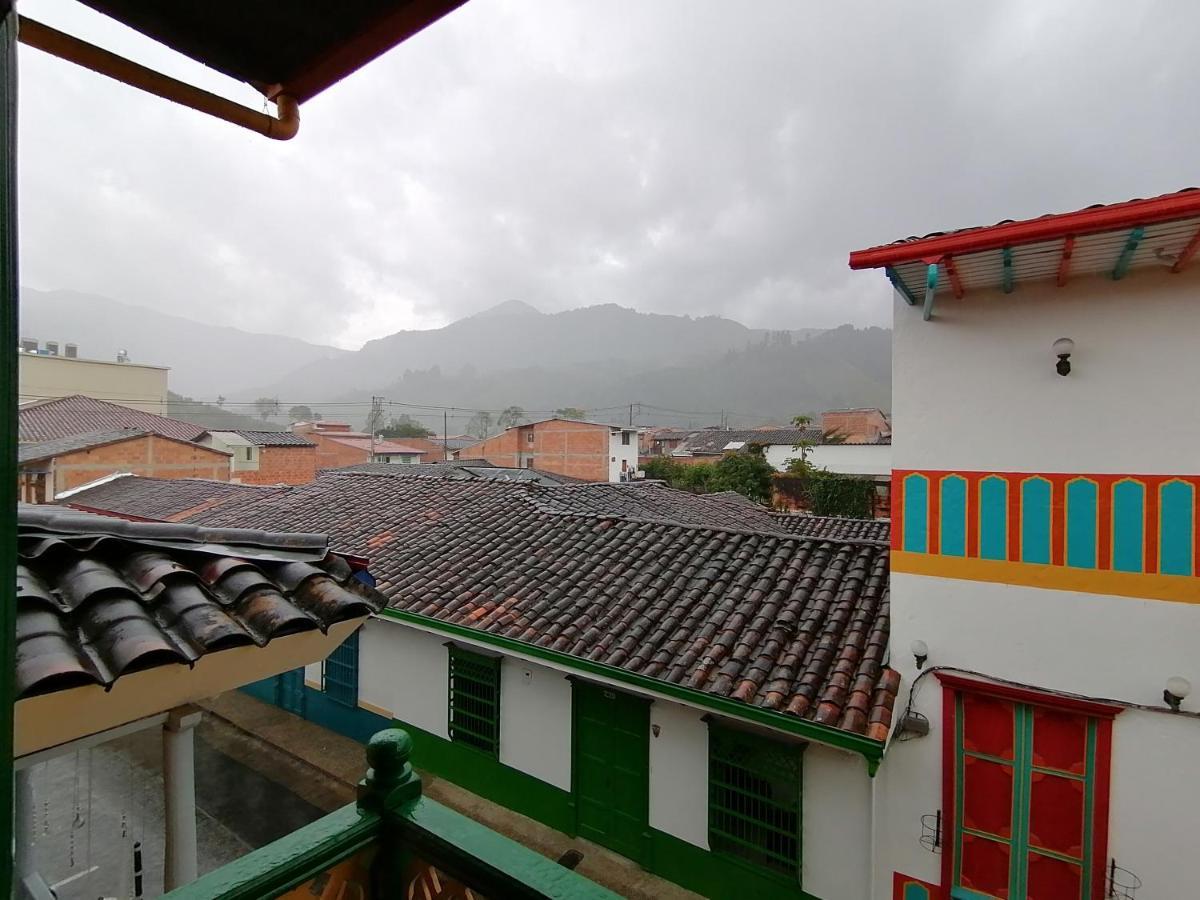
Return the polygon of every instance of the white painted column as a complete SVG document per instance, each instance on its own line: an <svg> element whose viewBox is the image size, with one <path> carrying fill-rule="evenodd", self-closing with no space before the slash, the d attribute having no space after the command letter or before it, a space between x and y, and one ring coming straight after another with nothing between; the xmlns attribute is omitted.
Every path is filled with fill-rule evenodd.
<svg viewBox="0 0 1200 900"><path fill-rule="evenodd" d="M195 798L194 748L194 729L201 719L201 711L193 706L184 706L171 711L163 727L163 759L165 815L164 888L169 891L195 880L198 874Z"/></svg>

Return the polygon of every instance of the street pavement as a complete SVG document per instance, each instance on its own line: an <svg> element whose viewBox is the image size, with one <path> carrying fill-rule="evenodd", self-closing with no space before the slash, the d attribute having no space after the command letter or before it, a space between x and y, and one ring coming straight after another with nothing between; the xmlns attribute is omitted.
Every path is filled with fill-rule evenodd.
<svg viewBox="0 0 1200 900"><path fill-rule="evenodd" d="M33 767L34 804L32 821L21 823L35 835L34 858L41 874L61 900L93 900L112 897L158 897L163 891L163 824L162 733L153 729L78 754L72 753ZM211 871L320 817L324 812L261 773L270 770L270 761L253 769L215 748L210 728L203 727L195 735L198 861L200 874ZM134 891L134 844L140 844L143 871L141 895Z"/></svg>

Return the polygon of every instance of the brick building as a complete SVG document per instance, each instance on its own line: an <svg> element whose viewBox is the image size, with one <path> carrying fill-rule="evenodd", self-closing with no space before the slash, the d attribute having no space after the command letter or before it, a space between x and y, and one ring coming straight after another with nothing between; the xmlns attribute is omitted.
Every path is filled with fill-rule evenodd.
<svg viewBox="0 0 1200 900"><path fill-rule="evenodd" d="M292 424L292 433L302 436L316 445L316 469L337 468L365 463L416 464L422 462L425 455L434 451L404 443L378 438L372 439L370 433L352 430L348 423L322 421L318 422L300 422ZM438 451L432 461L440 460L442 455Z"/></svg>
<svg viewBox="0 0 1200 900"><path fill-rule="evenodd" d="M821 415L821 429L827 436L836 435L848 444L871 444L880 443L891 435L891 424L886 414L877 408L852 408L825 411Z"/></svg>
<svg viewBox="0 0 1200 900"><path fill-rule="evenodd" d="M462 459L483 459L497 466L532 468L590 481L619 481L633 477L637 470L638 452L638 428L557 418L511 426L500 434L458 451L455 456Z"/></svg>
<svg viewBox="0 0 1200 900"><path fill-rule="evenodd" d="M239 431L213 431L206 434L200 442L230 452L231 481L247 484L305 484L315 479L317 468L317 445L303 436L287 432Z"/></svg>
<svg viewBox="0 0 1200 900"><path fill-rule="evenodd" d="M230 478L230 455L219 449L137 429L117 429L106 431L95 431L69 437L20 445L18 453L18 475L19 497L23 502L40 503L52 501L57 494L117 473L127 473L164 478L202 478L226 481Z"/></svg>

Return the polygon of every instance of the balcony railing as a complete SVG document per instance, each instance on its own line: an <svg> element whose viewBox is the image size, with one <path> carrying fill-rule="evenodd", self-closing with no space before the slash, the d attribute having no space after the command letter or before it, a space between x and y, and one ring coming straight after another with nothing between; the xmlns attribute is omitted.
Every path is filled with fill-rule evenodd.
<svg viewBox="0 0 1200 900"><path fill-rule="evenodd" d="M358 787L358 801L165 895L173 900L202 900L206 898L256 900L260 898L372 900L407 898L414 900L483 900L489 898L570 898L579 900L616 900L617 895L549 859L422 795L420 779L410 764L412 741L404 731L392 728L377 733L366 746L368 772Z"/></svg>

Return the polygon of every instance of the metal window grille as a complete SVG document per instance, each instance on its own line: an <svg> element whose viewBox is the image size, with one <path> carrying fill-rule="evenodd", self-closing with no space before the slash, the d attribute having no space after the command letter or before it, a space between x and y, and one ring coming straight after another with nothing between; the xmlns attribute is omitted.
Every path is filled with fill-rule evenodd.
<svg viewBox="0 0 1200 900"><path fill-rule="evenodd" d="M452 741L462 743L498 757L499 743L500 658L479 655L452 645L449 649L449 734Z"/></svg>
<svg viewBox="0 0 1200 900"><path fill-rule="evenodd" d="M800 866L801 749L762 737L714 727L710 730L709 831L710 846L714 851L740 858L767 869L798 878Z"/></svg>
<svg viewBox="0 0 1200 900"><path fill-rule="evenodd" d="M322 689L332 700L357 708L358 698L359 634L357 629L350 637L334 650L324 661L322 667Z"/></svg>

